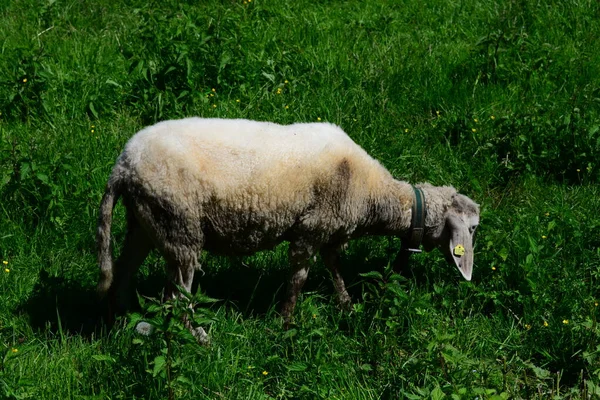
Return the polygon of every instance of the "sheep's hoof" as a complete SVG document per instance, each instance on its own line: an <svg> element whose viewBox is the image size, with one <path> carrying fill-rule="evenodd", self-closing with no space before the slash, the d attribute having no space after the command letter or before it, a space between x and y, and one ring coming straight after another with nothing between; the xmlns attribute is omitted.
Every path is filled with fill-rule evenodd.
<svg viewBox="0 0 600 400"><path fill-rule="evenodd" d="M142 321L143 322L139 322L136 326L135 329L137 333L145 336L149 336L154 332L155 328L150 324L146 322Z"/></svg>
<svg viewBox="0 0 600 400"><path fill-rule="evenodd" d="M192 328L191 331L192 335L195 337L199 344L204 345L206 345L205 346L210 344L210 339L208 335L202 327Z"/></svg>
<svg viewBox="0 0 600 400"><path fill-rule="evenodd" d="M285 331L289 331L287 330L292 329L296 326L295 325L291 320L290 318L284 318L283 325L283 330Z"/></svg>
<svg viewBox="0 0 600 400"><path fill-rule="evenodd" d="M338 299L338 303L340 308L345 311L350 311L352 308L352 302L350 296L346 293L344 293L339 295Z"/></svg>

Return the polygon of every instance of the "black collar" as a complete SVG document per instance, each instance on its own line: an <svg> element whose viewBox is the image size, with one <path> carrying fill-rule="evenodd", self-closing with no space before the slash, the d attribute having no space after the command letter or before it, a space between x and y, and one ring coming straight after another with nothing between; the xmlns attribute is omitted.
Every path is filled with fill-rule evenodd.
<svg viewBox="0 0 600 400"><path fill-rule="evenodd" d="M411 252L421 252L420 247L423 238L425 227L426 210L425 197L422 189L412 186L414 191L415 197L412 206L412 218L406 245L403 244L404 250Z"/></svg>

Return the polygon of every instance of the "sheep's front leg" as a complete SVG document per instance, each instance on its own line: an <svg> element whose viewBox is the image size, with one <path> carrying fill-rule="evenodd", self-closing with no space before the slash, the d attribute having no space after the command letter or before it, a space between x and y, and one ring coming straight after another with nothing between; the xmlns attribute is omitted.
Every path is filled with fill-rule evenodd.
<svg viewBox="0 0 600 400"><path fill-rule="evenodd" d="M288 329L290 324L292 315L300 292L307 278L310 266L310 260L313 255L312 249L308 247L300 247L290 243L289 254L289 260L292 271L287 286L286 295L281 312L284 319L284 329Z"/></svg>
<svg viewBox="0 0 600 400"><path fill-rule="evenodd" d="M340 262L340 253L344 246L323 247L320 252L326 267L330 270L335 290L338 296L338 300L342 308L347 309L351 306L351 299L345 287L345 284L339 270Z"/></svg>

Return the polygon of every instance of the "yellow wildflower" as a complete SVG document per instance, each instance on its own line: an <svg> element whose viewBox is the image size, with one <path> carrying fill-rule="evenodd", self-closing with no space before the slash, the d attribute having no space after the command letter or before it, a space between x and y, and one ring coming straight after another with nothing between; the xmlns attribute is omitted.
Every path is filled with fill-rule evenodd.
<svg viewBox="0 0 600 400"><path fill-rule="evenodd" d="M544 321L543 324L544 327L548 327L549 325L547 321Z"/></svg>
<svg viewBox="0 0 600 400"><path fill-rule="evenodd" d="M261 373L265 376L269 374L268 373L266 370Z"/></svg>
<svg viewBox="0 0 600 400"><path fill-rule="evenodd" d="M217 89L213 88L211 90L213 93L217 91L215 90Z"/></svg>
<svg viewBox="0 0 600 400"><path fill-rule="evenodd" d="M497 267L493 266L490 268L494 271L497 269L495 268Z"/></svg>
<svg viewBox="0 0 600 400"><path fill-rule="evenodd" d="M575 170L579 173L580 171L580 169Z"/></svg>
<svg viewBox="0 0 600 400"><path fill-rule="evenodd" d="M5 265L8 265L8 261L4 260L1 262Z"/></svg>
<svg viewBox="0 0 600 400"><path fill-rule="evenodd" d="M4 269L5 273L9 273L10 271L10 269L6 268L5 267L5 271Z"/></svg>
<svg viewBox="0 0 600 400"><path fill-rule="evenodd" d="M25 78L21 81L24 83L27 83L27 78Z"/></svg>
<svg viewBox="0 0 600 400"><path fill-rule="evenodd" d="M547 236L546 235L542 235L542 239L547 239Z"/></svg>
<svg viewBox="0 0 600 400"><path fill-rule="evenodd" d="M595 307L598 307L600 305L598 304L600 303L596 302L594 303Z"/></svg>
<svg viewBox="0 0 600 400"><path fill-rule="evenodd" d="M495 116L493 114L492 116L491 114L490 119L495 120Z"/></svg>
<svg viewBox="0 0 600 400"><path fill-rule="evenodd" d="M289 83L287 79L286 81L285 79L284 84L288 84Z"/></svg>
<svg viewBox="0 0 600 400"><path fill-rule="evenodd" d="M285 109L289 109L289 106L287 105L286 104Z"/></svg>
<svg viewBox="0 0 600 400"><path fill-rule="evenodd" d="M12 353L17 353L18 351L18 349L16 348L12 348Z"/></svg>
<svg viewBox="0 0 600 400"><path fill-rule="evenodd" d="M564 325L569 324L569 320L567 319L565 319L562 321Z"/></svg>
<svg viewBox="0 0 600 400"><path fill-rule="evenodd" d="M474 122L477 123L480 121L476 118L474 118Z"/></svg>
<svg viewBox="0 0 600 400"><path fill-rule="evenodd" d="M317 317L317 315L315 314L313 314L313 319L316 319Z"/></svg>
<svg viewBox="0 0 600 400"><path fill-rule="evenodd" d="M216 108L218 106L215 104L213 104L213 108Z"/></svg>
<svg viewBox="0 0 600 400"><path fill-rule="evenodd" d="M473 133L477 132L476 128L473 128L471 129Z"/></svg>
<svg viewBox="0 0 600 400"><path fill-rule="evenodd" d="M529 324L525 324L525 328L528 330L530 330L532 326Z"/></svg>
<svg viewBox="0 0 600 400"><path fill-rule="evenodd" d="M281 94L282 93L282 89L280 88L277 89L277 94Z"/></svg>
<svg viewBox="0 0 600 400"><path fill-rule="evenodd" d="M440 111L438 109L436 112L437 117L438 116L440 115Z"/></svg>
<svg viewBox="0 0 600 400"><path fill-rule="evenodd" d="M236 99L236 102L239 103L240 103L240 99Z"/></svg>
<svg viewBox="0 0 600 400"><path fill-rule="evenodd" d="M405 128L405 133L408 133L409 131L408 127L406 130Z"/></svg>
<svg viewBox="0 0 600 400"><path fill-rule="evenodd" d="M321 118L319 117L316 118L318 119L316 120L321 121Z"/></svg>

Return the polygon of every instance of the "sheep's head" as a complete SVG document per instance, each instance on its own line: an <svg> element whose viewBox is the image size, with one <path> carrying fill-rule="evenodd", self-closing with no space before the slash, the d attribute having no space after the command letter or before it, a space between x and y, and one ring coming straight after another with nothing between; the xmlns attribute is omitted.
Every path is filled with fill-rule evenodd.
<svg viewBox="0 0 600 400"><path fill-rule="evenodd" d="M423 239L423 245L426 251L430 251L436 247L440 247L448 262L455 265L466 280L471 280L473 265L473 243L475 231L479 223L479 205L466 196L456 193L451 196L451 202L450 206L432 210L434 215L431 215L434 224L428 226ZM440 213L435 215L435 210ZM430 211L428 208L428 217Z"/></svg>

